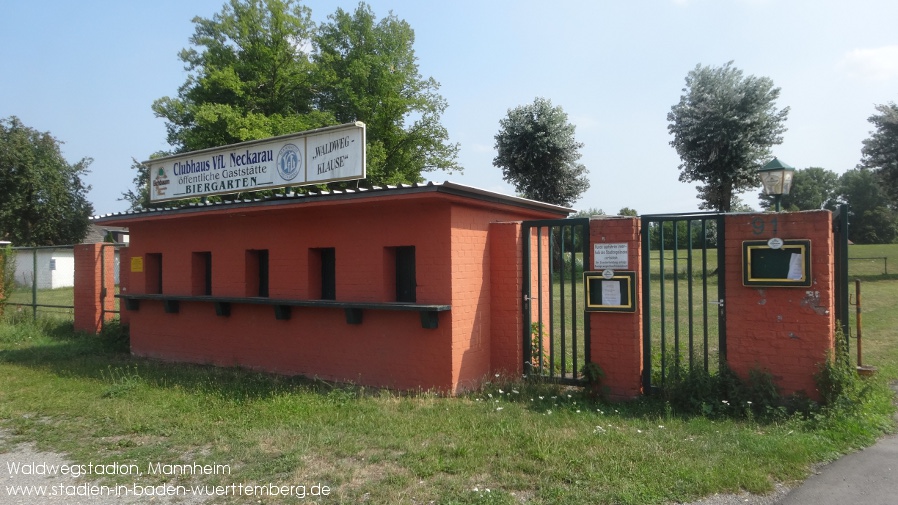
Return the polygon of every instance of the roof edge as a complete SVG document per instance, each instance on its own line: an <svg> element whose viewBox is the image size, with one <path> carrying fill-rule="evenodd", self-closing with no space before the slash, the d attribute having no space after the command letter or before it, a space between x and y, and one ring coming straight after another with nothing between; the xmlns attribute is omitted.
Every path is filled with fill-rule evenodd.
<svg viewBox="0 0 898 505"><path fill-rule="evenodd" d="M268 198L250 199L226 202L191 203L176 207L168 207L120 212L90 217L91 223L102 223L190 214L220 210L267 207L279 207L284 205L336 201L350 201L388 196L414 195L433 192L473 199L494 204L509 205L535 211L551 213L568 216L574 209L520 197L508 195L475 187L448 181L438 183L430 181L425 183L403 184L395 186L377 186L370 188L346 189L302 194L274 195Z"/></svg>

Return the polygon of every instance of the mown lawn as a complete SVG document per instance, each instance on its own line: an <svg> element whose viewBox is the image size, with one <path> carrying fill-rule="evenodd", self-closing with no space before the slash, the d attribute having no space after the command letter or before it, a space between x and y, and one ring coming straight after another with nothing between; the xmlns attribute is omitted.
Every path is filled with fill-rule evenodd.
<svg viewBox="0 0 898 505"><path fill-rule="evenodd" d="M268 375L239 369L162 363L130 357L113 327L102 337L73 335L70 323L17 316L0 323L0 426L8 435L5 446L24 441L34 441L40 449L62 452L79 464L137 464L143 474L101 477L100 482L130 485L187 484L240 484L312 486L321 482L331 491L325 498L218 497L210 503L298 503L513 504L657 504L691 500L718 492L768 492L776 481L789 482L805 478L812 465L869 444L892 425L892 397L886 382L898 379L898 314L893 308L898 298L898 279L872 273L863 280L864 361L879 367L868 402L854 411L815 411L809 416L777 414L762 420L752 416L714 417L680 415L657 397L624 404L604 404L577 390L495 376L482 389L454 398L425 391L407 394ZM149 475L150 464L188 464L192 463L228 465L229 474L197 476ZM737 414L748 406L730 406Z"/></svg>

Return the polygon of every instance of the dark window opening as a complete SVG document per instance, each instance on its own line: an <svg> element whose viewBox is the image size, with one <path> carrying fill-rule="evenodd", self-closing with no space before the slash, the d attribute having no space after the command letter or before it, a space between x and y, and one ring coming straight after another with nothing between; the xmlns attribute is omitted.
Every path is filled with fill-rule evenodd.
<svg viewBox="0 0 898 505"><path fill-rule="evenodd" d="M396 301L401 302L416 302L416 280L415 257L415 246L403 246L395 248L396 261L395 266L396 292Z"/></svg>
<svg viewBox="0 0 898 505"><path fill-rule="evenodd" d="M192 277L192 291L194 295L199 295L212 296L212 256L211 252L193 252Z"/></svg>
<svg viewBox="0 0 898 505"><path fill-rule="evenodd" d="M321 273L321 299L328 300L336 300L336 291L335 252L335 248L326 248L320 249Z"/></svg>
<svg viewBox="0 0 898 505"><path fill-rule="evenodd" d="M147 294L163 294L163 284L162 253L147 253L145 259L144 272L145 270L145 289Z"/></svg>
<svg viewBox="0 0 898 505"><path fill-rule="evenodd" d="M247 296L256 297L269 297L269 250L248 250L246 256L246 292Z"/></svg>
<svg viewBox="0 0 898 505"><path fill-rule="evenodd" d="M309 248L308 277L308 291L310 299L336 300L336 295L335 248Z"/></svg>

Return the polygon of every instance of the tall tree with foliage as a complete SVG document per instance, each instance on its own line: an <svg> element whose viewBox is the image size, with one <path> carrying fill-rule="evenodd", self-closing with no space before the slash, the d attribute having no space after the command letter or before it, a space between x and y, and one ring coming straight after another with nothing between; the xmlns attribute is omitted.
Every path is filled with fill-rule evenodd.
<svg viewBox="0 0 898 505"><path fill-rule="evenodd" d="M195 33L190 39L191 48L181 51L180 56L190 74L175 97L162 97L153 103L154 114L166 120L167 140L179 153L362 120L367 124L367 180L371 185L420 182L422 172L434 170L462 170L456 161L459 146L448 143L448 133L439 120L448 105L438 93L437 81L420 76L413 47L414 33L409 25L392 14L378 22L370 8L362 2L352 14L339 9L319 28L311 21L311 10L296 0L231 0L212 19L194 17ZM123 194L125 200L141 202L139 189ZM145 179L138 163L136 180Z"/></svg>
<svg viewBox="0 0 898 505"><path fill-rule="evenodd" d="M189 73L187 80L179 89L177 98L163 97L154 102L152 108L156 115L166 120L169 142L177 152L186 152L315 128L335 123L333 115L314 110L311 101L313 93L312 66L309 55L303 48L308 47L315 27L309 9L292 0L232 0L210 19L194 17L195 33L190 38L191 48L182 50L179 55Z"/></svg>
<svg viewBox="0 0 898 505"><path fill-rule="evenodd" d="M871 116L867 119L875 128L870 137L863 141L861 165L875 171L884 183L887 191L891 196L893 203L898 203L898 106L894 103L875 106L878 113Z"/></svg>
<svg viewBox="0 0 898 505"><path fill-rule="evenodd" d="M839 200L849 205L849 239L860 244L885 243L893 243L898 237L898 215L895 208L891 203L878 177L869 169L862 167L845 172L839 179Z"/></svg>
<svg viewBox="0 0 898 505"><path fill-rule="evenodd" d="M732 61L721 67L697 66L687 74L685 87L679 101L668 114L668 130L674 137L670 144L677 152L681 159L679 180L683 182L701 182L698 191L702 209L730 212L734 195L760 185L757 171L770 157L770 147L781 143L789 107L777 110L775 102L781 92L768 77L744 76L742 71L734 67Z"/></svg>
<svg viewBox="0 0 898 505"><path fill-rule="evenodd" d="M63 158L60 148L60 142L48 132L41 132L26 126L15 116L0 120L0 203L0 233L5 234L0 239L10 240L15 246L38 246L80 243L86 235L93 208L86 195L91 188L82 181L93 159L86 157L71 165Z"/></svg>
<svg viewBox="0 0 898 505"><path fill-rule="evenodd" d="M550 100L537 97L532 104L520 106L509 110L506 118L500 120L500 131L494 138L498 153L493 162L494 166L502 169L504 180L514 185L517 191L527 198L570 207L590 185L586 167L577 161L581 158L580 148L584 145L575 139L575 126L568 122L568 116L560 106L553 106Z"/></svg>
<svg viewBox="0 0 898 505"><path fill-rule="evenodd" d="M414 49L414 32L408 23L392 14L378 21L368 4L360 3L352 13L339 9L318 30L314 40L316 50L314 54L316 91L313 103L317 109L333 114L340 123L361 121L367 124L367 179L374 184L412 183L421 181L421 172L437 171L462 171L457 163L458 145L447 142L450 136L439 120L447 107L445 99L438 94L439 84L432 78L425 78L420 75Z"/></svg>
<svg viewBox="0 0 898 505"><path fill-rule="evenodd" d="M825 209L835 209L836 200L839 190L839 176L834 172L818 167L811 167L806 169L799 169L794 172L791 189L788 195L782 195L781 204L783 209L792 211ZM775 199L773 195L767 195L762 191L759 195L759 201L762 209L769 210L775 207Z"/></svg>

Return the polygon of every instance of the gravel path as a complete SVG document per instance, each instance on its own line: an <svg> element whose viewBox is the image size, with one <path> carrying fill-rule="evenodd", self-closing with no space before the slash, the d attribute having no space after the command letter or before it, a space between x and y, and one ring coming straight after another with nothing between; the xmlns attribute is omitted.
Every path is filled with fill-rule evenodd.
<svg viewBox="0 0 898 505"><path fill-rule="evenodd" d="M59 454L39 451L30 443L15 445L11 451L0 454L0 481L0 505L33 505L56 504L79 505L125 505L143 503L197 505L206 502L200 497L191 496L171 497L152 497L115 494L115 488L107 486L102 490L99 484L82 477L75 477L57 472L52 475L46 475L45 467L67 465L73 464ZM45 494L41 496L32 495L24 496L18 491L24 487L33 490L45 489ZM5 441L7 435L0 430L0 442ZM92 491L99 494L93 496L85 496Z"/></svg>
<svg viewBox="0 0 898 505"><path fill-rule="evenodd" d="M756 495L745 492L737 494L716 494L698 501L687 504L690 505L773 505L779 503L789 492L792 489L782 484L777 483L773 492L763 495Z"/></svg>

